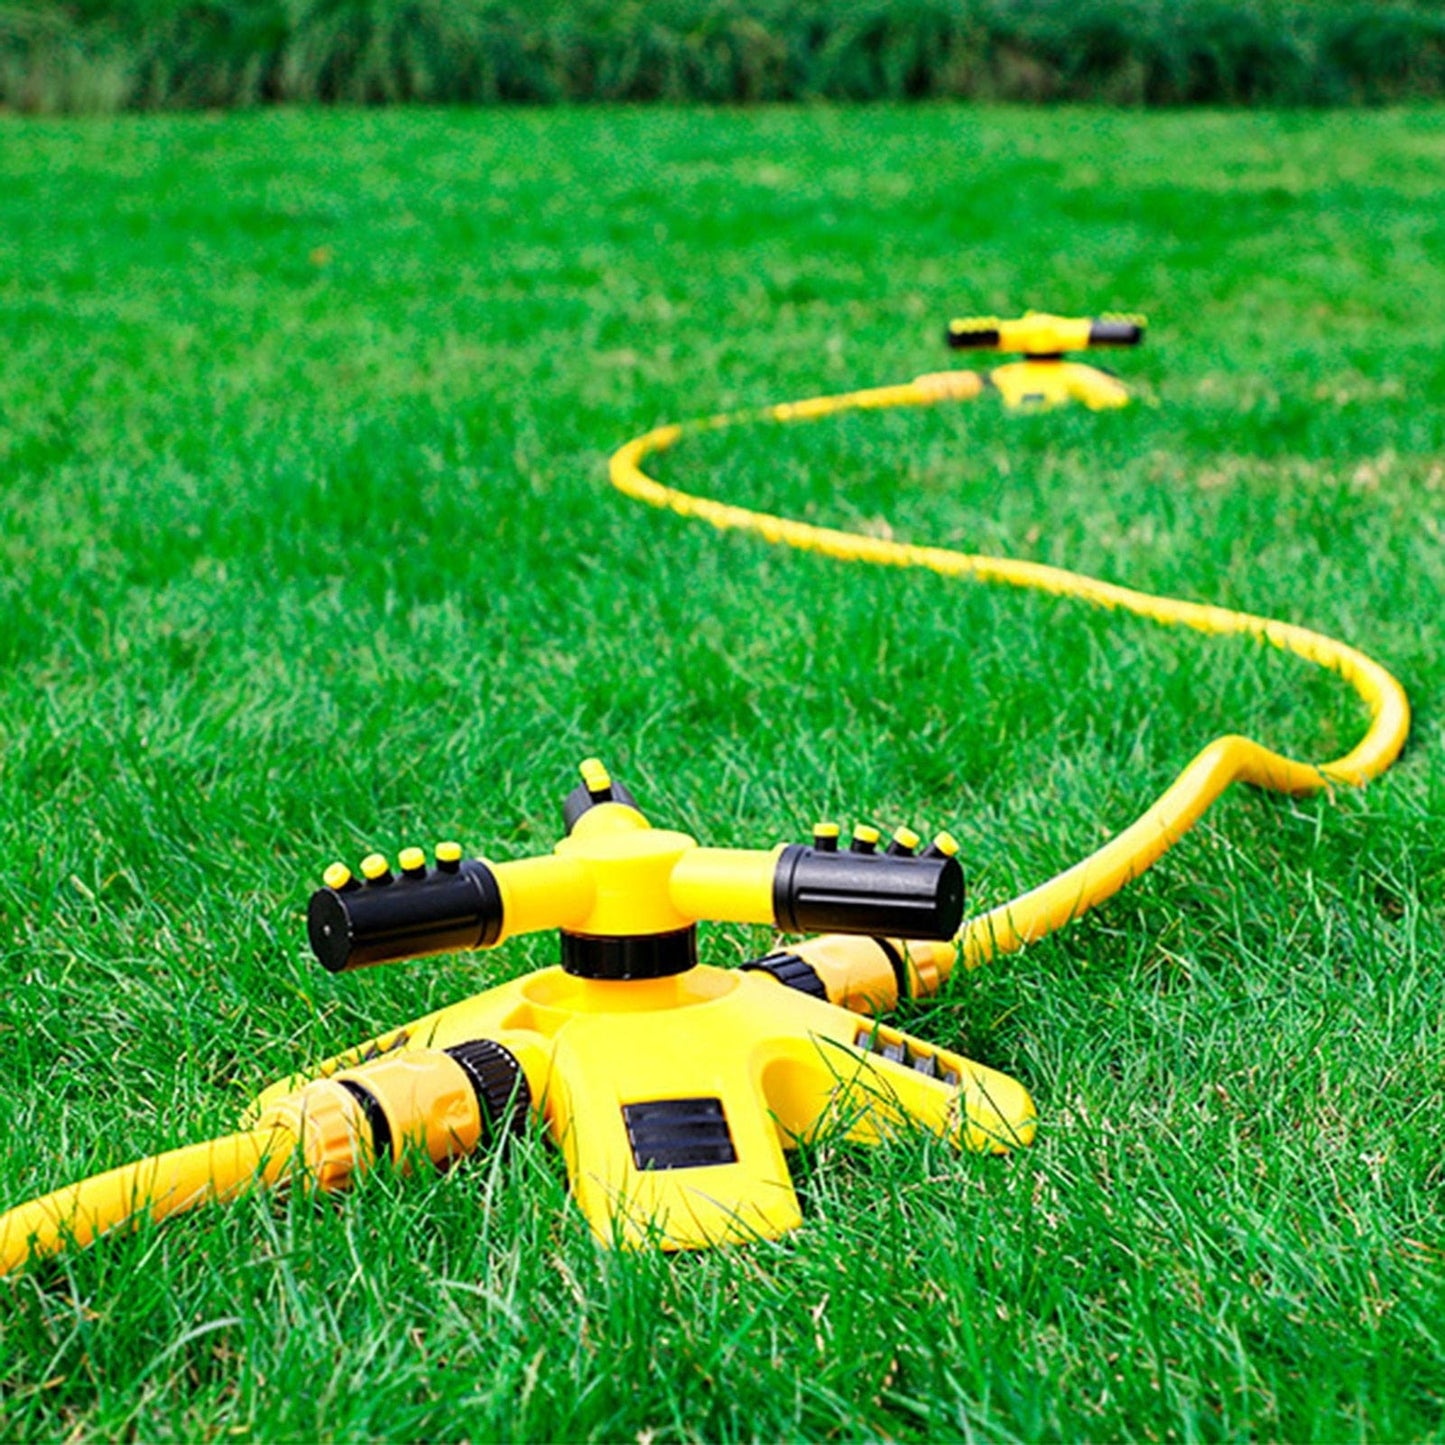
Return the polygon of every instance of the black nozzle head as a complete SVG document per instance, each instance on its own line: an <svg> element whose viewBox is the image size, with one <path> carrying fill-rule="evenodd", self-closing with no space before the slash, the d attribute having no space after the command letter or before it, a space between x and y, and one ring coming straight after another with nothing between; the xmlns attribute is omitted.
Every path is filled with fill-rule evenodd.
<svg viewBox="0 0 1445 1445"><path fill-rule="evenodd" d="M952 939L962 922L965 897L964 872L955 857L823 851L803 845L792 845L782 850L774 876L773 901L776 925L789 933L833 932L922 939Z"/></svg>
<svg viewBox="0 0 1445 1445"><path fill-rule="evenodd" d="M329 972L341 972L411 957L485 947L501 935L503 913L501 892L491 869L478 859L453 861L426 872L410 873L384 884L350 888L323 887L313 894L308 905L308 939L315 956Z"/></svg>
<svg viewBox="0 0 1445 1445"><path fill-rule="evenodd" d="M1144 324L1139 320L1120 318L1104 318L1090 321L1089 346L1094 347L1127 347L1141 344L1144 334Z"/></svg>
<svg viewBox="0 0 1445 1445"><path fill-rule="evenodd" d="M582 767L583 781L564 798L563 811L565 830L570 835L581 816L592 808L606 802L616 802L632 808L637 808L636 800L627 788L613 779L601 764L590 758Z"/></svg>
<svg viewBox="0 0 1445 1445"><path fill-rule="evenodd" d="M945 341L950 349L996 350L1000 348L1001 338L998 327L976 326L966 322L951 322L945 332Z"/></svg>

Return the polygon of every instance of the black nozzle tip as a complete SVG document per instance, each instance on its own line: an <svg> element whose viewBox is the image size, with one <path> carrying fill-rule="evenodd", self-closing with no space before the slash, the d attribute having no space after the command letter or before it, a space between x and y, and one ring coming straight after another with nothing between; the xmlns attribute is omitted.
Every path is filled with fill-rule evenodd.
<svg viewBox="0 0 1445 1445"><path fill-rule="evenodd" d="M953 937L961 923L965 899L965 882L961 866L955 857L922 858L875 853L825 853L803 845L790 845L781 852L774 878L773 901L775 922L785 933L838 932L887 937L941 939Z"/></svg>
<svg viewBox="0 0 1445 1445"><path fill-rule="evenodd" d="M999 348L1001 340L998 328L970 327L960 327L950 324L945 333L946 344L951 349L970 349L995 350Z"/></svg>
<svg viewBox="0 0 1445 1445"><path fill-rule="evenodd" d="M330 888L322 888L313 893L308 905L307 926L309 944L317 959L328 972L335 973L345 971L351 954L352 940L350 924L347 912L338 892Z"/></svg>
<svg viewBox="0 0 1445 1445"><path fill-rule="evenodd" d="M331 886L320 889L309 899L307 924L309 944L323 967L334 973L436 953L488 947L502 935L503 901L498 883L489 866L480 859L460 860L455 873L439 868L428 874L386 887L339 891Z"/></svg>
<svg viewBox="0 0 1445 1445"><path fill-rule="evenodd" d="M1145 327L1135 320L1106 319L1091 321L1088 343L1092 346L1136 346L1142 342Z"/></svg>

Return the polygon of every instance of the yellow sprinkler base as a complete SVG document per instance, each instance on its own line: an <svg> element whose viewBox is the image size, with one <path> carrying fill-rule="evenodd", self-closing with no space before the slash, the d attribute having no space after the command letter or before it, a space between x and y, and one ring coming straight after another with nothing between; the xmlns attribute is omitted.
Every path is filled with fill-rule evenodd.
<svg viewBox="0 0 1445 1445"><path fill-rule="evenodd" d="M415 1047L450 1055L488 1049L493 1074L481 1096L488 1138L534 1114L564 1154L575 1199L600 1241L624 1247L694 1248L782 1235L802 1220L783 1151L826 1134L873 1143L900 1127L921 1128L975 1151L1002 1151L1032 1139L1034 1110L1023 1087L994 1070L867 1020L878 1010L937 987L953 965L965 890L954 843L946 833L919 853L917 834L901 828L881 852L877 830L861 826L844 852L836 825L820 824L811 843L757 851L704 848L683 833L653 829L625 789L591 758L563 811L569 831L549 858L460 863L443 847L436 870L356 885L334 870L310 907L310 939L323 964L337 971L458 945L487 947L523 930L559 928L562 962L441 1010L320 1066L321 1077L387 1058L406 1060ZM828 927L842 931L728 970L698 964L695 925L704 919L771 924L789 932ZM293 1077L262 1094L252 1111L261 1118L308 1081Z"/></svg>
<svg viewBox="0 0 1445 1445"><path fill-rule="evenodd" d="M516 1060L515 1089L562 1151L575 1199L599 1240L612 1246L682 1249L778 1237L803 1221L784 1150L826 1135L871 1144L900 1128L925 1130L975 1151L1000 1152L1032 1140L1034 1109L1022 1085L994 1070L882 1026L794 986L798 956L780 955L794 967L755 964L738 971L700 965L668 978L630 981L585 980L557 967L541 970L428 1016L361 1049L405 1060L415 1040L443 1050L483 1038ZM340 1067L355 1056L347 1055L322 1068Z"/></svg>

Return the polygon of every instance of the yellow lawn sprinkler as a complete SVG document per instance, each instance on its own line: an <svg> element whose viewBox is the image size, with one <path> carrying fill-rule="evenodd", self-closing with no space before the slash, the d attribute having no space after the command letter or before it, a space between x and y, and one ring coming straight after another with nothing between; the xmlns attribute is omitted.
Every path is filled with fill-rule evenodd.
<svg viewBox="0 0 1445 1445"><path fill-rule="evenodd" d="M947 345L958 350L982 350L1021 354L1022 359L997 366L986 373L962 372L935 373L918 379L918 385L932 386L954 399L965 399L988 387L997 391L1008 408L1015 409L1047 408L1077 401L1094 410L1127 406L1131 395L1123 383L1109 371L1065 358L1067 353L1094 348L1132 347L1142 343L1147 321L1138 315L1072 319L1031 311L1018 320L1003 320L993 317L975 317L951 321L946 332Z"/></svg>
<svg viewBox="0 0 1445 1445"><path fill-rule="evenodd" d="M251 1185L300 1180L332 1191L384 1158L404 1168L426 1160L441 1168L540 1119L562 1152L576 1200L597 1236L608 1244L680 1249L779 1236L802 1221L784 1150L828 1131L871 1143L902 1127L920 1127L976 1151L1001 1151L1032 1139L1034 1110L1025 1088L1003 1074L871 1020L903 998L931 994L952 970L964 905L964 878L949 834L919 850L919 836L902 827L884 847L878 831L861 825L843 849L837 825L818 824L812 842L751 851L702 847L686 833L653 828L628 792L593 758L563 805L567 834L549 855L496 863L466 857L455 843L403 850L396 870L378 853L364 859L359 876L334 863L308 905L308 939L321 964L336 973L439 952L493 947L521 934L557 930L561 961L396 1029L260 1094L242 1133L121 1168L0 1216L0 1269L93 1237L144 1212L157 1220ZM788 933L831 932L729 970L698 963L697 924L703 920L771 925Z"/></svg>
<svg viewBox="0 0 1445 1445"><path fill-rule="evenodd" d="M1002 1152L1032 1140L1035 1108L1023 1086L999 1072L875 1021L901 1000L933 994L953 972L1029 946L1103 902L1165 855L1235 782L1299 796L1374 779L1397 758L1409 729L1410 705L1396 678L1361 651L1292 622L1142 592L1049 566L825 527L697 495L649 476L643 464L688 438L741 425L806 422L848 413L978 398L990 383L1010 406L1121 406L1128 394L1114 378L1062 356L1089 346L1138 344L1142 320L1029 317L952 323L953 344L1024 352L988 375L960 371L659 427L626 443L610 460L610 481L623 495L681 517L837 560L1034 590L1171 626L1267 644L1335 673L1356 691L1370 715L1364 735L1340 758L1297 760L1233 732L1213 738L1134 822L1057 876L965 919L963 874L953 839L856 827L846 849L836 824L818 824L811 842L750 851L703 847L685 833L653 828L631 795L592 759L563 807L566 835L551 854L495 863L467 857L456 843L365 858L357 875L334 863L308 906L308 938L320 962L333 973L446 951L495 947L518 935L555 930L561 961L431 1014L263 1091L237 1134L123 1166L0 1215L0 1273L145 1216L160 1219L257 1185L300 1184L335 1190L380 1162L444 1167L537 1121L563 1153L575 1199L596 1235L607 1244L683 1249L778 1236L801 1223L785 1151L826 1134L874 1143L901 1129L922 1129L978 1152ZM697 924L706 921L771 925L786 935L819 934L730 970L698 962Z"/></svg>

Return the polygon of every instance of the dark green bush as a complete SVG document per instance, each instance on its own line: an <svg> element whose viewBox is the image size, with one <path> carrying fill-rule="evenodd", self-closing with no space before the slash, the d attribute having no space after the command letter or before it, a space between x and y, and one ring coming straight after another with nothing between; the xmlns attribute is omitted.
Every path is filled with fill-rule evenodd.
<svg viewBox="0 0 1445 1445"><path fill-rule="evenodd" d="M738 103L808 99L863 100L978 97L1030 101L1080 99L1149 105L1370 103L1445 94L1445 8L1435 0L985 0L432 0L13 0L0 4L0 105L35 111L248 105L272 101L321 103L647 101Z"/></svg>

